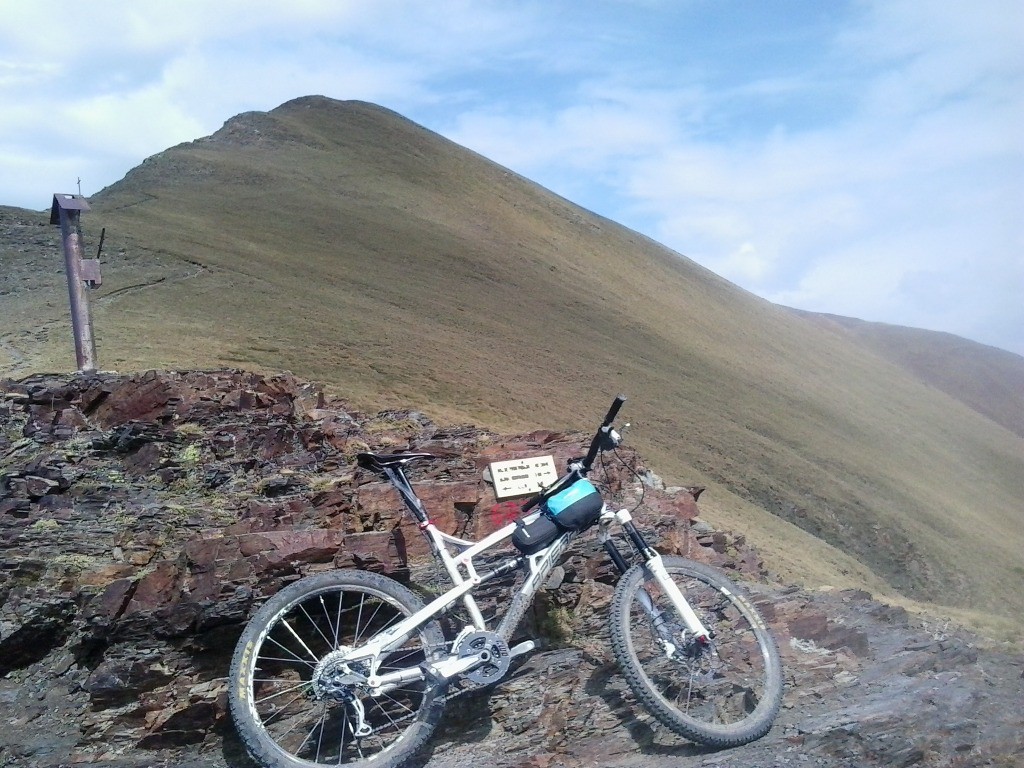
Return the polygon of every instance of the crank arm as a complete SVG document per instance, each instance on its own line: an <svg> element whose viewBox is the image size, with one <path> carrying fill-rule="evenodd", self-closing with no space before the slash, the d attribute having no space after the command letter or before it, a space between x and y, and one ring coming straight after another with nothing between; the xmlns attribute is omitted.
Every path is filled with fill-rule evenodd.
<svg viewBox="0 0 1024 768"><path fill-rule="evenodd" d="M530 652L538 647L538 643L533 640L527 640L518 644L510 649L509 658L515 658Z"/></svg>

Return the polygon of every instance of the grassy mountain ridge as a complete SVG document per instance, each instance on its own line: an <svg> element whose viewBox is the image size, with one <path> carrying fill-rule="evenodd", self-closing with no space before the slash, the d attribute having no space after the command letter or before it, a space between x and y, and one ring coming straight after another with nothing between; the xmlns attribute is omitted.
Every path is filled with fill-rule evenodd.
<svg viewBox="0 0 1024 768"><path fill-rule="evenodd" d="M868 348L747 293L692 262L378 106L307 96L265 113L240 114L211 137L168 149L91 199L93 210L83 218L88 242L108 228L104 282L93 303L101 366L121 370L229 365L296 372L366 406L412 405L444 418L504 427L589 428L618 390L631 396L624 415L633 424L628 437L670 481L711 483L705 508L745 531L787 575L894 588L914 598L1019 615L1024 535L1024 442ZM22 351L36 367L68 367L66 348L46 339Z"/></svg>

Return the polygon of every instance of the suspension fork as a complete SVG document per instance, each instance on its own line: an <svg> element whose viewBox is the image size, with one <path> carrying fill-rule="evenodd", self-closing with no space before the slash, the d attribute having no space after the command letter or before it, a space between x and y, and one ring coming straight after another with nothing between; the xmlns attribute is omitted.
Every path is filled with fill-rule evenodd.
<svg viewBox="0 0 1024 768"><path fill-rule="evenodd" d="M648 544L642 534L633 523L630 513L623 509L613 513L607 512L602 517L601 539L603 547L620 573L625 573L629 566L606 529L613 519L621 525L632 545L644 562L644 566L653 577L678 612L691 635L700 642L710 641L711 634L701 621L667 571L659 553ZM665 623L663 612L658 609L645 587L638 590L638 600L661 636L661 630Z"/></svg>

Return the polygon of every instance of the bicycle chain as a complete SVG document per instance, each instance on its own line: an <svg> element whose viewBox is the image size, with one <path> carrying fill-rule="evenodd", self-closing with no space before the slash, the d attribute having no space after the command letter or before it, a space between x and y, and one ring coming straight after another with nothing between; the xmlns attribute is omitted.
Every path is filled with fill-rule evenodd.
<svg viewBox="0 0 1024 768"><path fill-rule="evenodd" d="M443 697L443 701L446 706L450 702L467 694L490 686L493 683L479 684L474 684L464 679L459 682L464 686L455 692ZM386 727L390 729L394 726L403 722L413 719L418 716L419 712L417 711L393 719L389 719L388 723L372 730L368 736L375 734ZM401 648L396 651L413 650L417 650Z"/></svg>

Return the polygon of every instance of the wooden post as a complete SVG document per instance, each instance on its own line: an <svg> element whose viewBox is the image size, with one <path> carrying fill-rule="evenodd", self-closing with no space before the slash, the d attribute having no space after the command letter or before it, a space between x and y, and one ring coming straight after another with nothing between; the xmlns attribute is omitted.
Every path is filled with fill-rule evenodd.
<svg viewBox="0 0 1024 768"><path fill-rule="evenodd" d="M83 246L80 225L80 212L89 210L89 205L82 196L58 193L53 196L50 224L60 224L67 277L77 365L80 372L94 372L96 368L96 352L89 306L82 265Z"/></svg>

